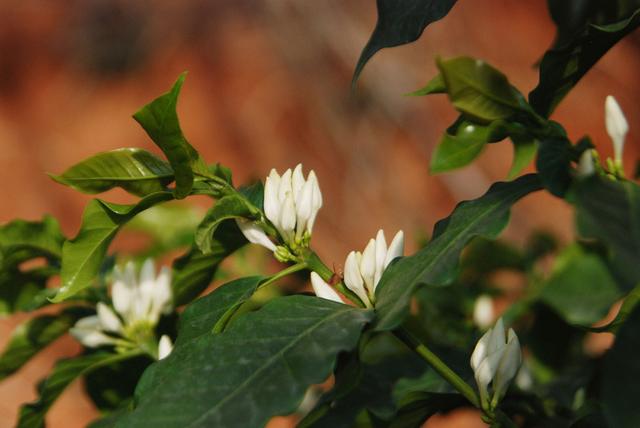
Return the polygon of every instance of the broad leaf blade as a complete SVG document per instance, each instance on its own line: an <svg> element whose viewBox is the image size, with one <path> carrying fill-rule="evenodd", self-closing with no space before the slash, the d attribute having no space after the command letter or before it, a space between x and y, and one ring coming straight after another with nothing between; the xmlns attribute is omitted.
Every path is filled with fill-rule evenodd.
<svg viewBox="0 0 640 428"><path fill-rule="evenodd" d="M72 308L55 315L43 315L32 318L17 326L12 333L8 343L0 356L0 380L4 379L17 371L37 353L68 331L80 317L87 314L87 311L81 310L77 308Z"/></svg>
<svg viewBox="0 0 640 428"><path fill-rule="evenodd" d="M433 240L424 248L412 256L402 258L386 270L377 288L376 309L378 316L376 330L380 331L391 330L400 325L408 313L411 296L418 286L426 284L436 286L443 285L451 281L457 264L460 253L469 241L476 236L495 237L507 225L510 207L524 196L541 188L538 175L530 174L511 182L494 184L485 195L475 200L460 203L449 217L436 225Z"/></svg>
<svg viewBox="0 0 640 428"><path fill-rule="evenodd" d="M146 150L131 148L123 148L95 155L71 167L60 176L50 175L54 180L84 193L93 194L104 192L113 188L119 187L130 193L139 196L144 196L151 193L166 190L166 186L173 181L174 175L170 165Z"/></svg>
<svg viewBox="0 0 640 428"><path fill-rule="evenodd" d="M353 75L352 86L354 87L364 67L374 54L383 48L392 47L409 43L418 39L426 27L431 23L439 20L446 16L457 0L377 0L378 19L372 35L361 53Z"/></svg>
<svg viewBox="0 0 640 428"><path fill-rule="evenodd" d="M166 427L263 427L271 416L293 412L300 403L307 388L326 379L334 367L337 353L351 349L356 345L362 328L373 317L371 312L309 296L290 296L273 300L260 310L240 317L222 334L204 336L176 347L170 356L154 365L145 373L136 393L138 405L133 413L122 419L118 426L125 427L161 426Z"/></svg>
<svg viewBox="0 0 640 428"><path fill-rule="evenodd" d="M535 157L538 147L535 140L522 141L511 138L515 140L513 143L514 147L514 155L511 167L507 175L507 179L511 180L517 177L522 171Z"/></svg>
<svg viewBox="0 0 640 428"><path fill-rule="evenodd" d="M157 98L132 116L137 121L166 156L175 174L176 186L174 190L175 199L182 199L190 193L194 179L194 169L200 170L206 167L195 149L188 143L181 130L176 110L177 100L186 75L183 73L169 92Z"/></svg>
<svg viewBox="0 0 640 428"><path fill-rule="evenodd" d="M31 258L43 256L51 260L58 260L61 255L61 251L64 238L57 220L50 216L45 216L41 222L32 222L21 220L16 220L0 226L0 266L6 269Z"/></svg>
<svg viewBox="0 0 640 428"><path fill-rule="evenodd" d="M49 376L38 385L38 399L34 402L23 405L20 410L17 428L27 428L44 427L44 420L47 412L51 406L69 384L79 377L95 369L116 361L123 359L123 355L101 352L58 361Z"/></svg>
<svg viewBox="0 0 640 428"><path fill-rule="evenodd" d="M80 231L74 239L66 241L63 247L61 278L61 287L57 295L53 298L53 302L61 302L89 286L99 270L111 242L121 227L138 213L156 204L171 200L173 196L171 192L158 192L149 195L134 205L125 205L113 204L98 200L91 201L85 210Z"/></svg>

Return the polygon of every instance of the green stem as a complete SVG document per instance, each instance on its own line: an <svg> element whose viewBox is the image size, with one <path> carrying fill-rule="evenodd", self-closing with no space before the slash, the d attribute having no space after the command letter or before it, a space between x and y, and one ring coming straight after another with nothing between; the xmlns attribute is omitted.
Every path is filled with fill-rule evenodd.
<svg viewBox="0 0 640 428"><path fill-rule="evenodd" d="M265 287L282 278L289 275L294 273L308 268L307 263L301 262L290 266L280 271L259 285L258 289Z"/></svg>
<svg viewBox="0 0 640 428"><path fill-rule="evenodd" d="M426 361L439 374L446 380L468 400L471 404L480 409L480 404L474 389L452 370L436 355L425 345L403 328L399 328L393 332L399 339Z"/></svg>
<svg viewBox="0 0 640 428"><path fill-rule="evenodd" d="M315 272L326 282L330 283L334 276L334 272L325 265L315 252L314 253L310 248L303 257L307 264L309 269ZM366 306L358 296L346 287L343 281L341 281L334 285L334 286L341 294L345 296L351 301L360 307L364 308Z"/></svg>

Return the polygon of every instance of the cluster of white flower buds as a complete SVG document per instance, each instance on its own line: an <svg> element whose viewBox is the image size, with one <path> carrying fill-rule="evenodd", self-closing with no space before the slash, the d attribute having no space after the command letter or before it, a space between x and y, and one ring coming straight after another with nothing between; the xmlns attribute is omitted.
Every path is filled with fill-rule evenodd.
<svg viewBox="0 0 640 428"><path fill-rule="evenodd" d="M478 342L471 357L470 363L473 370L480 395L481 404L483 409L491 411L495 408L508 389L509 385L518 371L522 358L519 340L511 327L506 335L502 318L499 318L494 327L484 334ZM489 386L491 383L491 391Z"/></svg>
<svg viewBox="0 0 640 428"><path fill-rule="evenodd" d="M294 252L308 246L317 214L323 203L321 193L315 172L311 170L305 180L302 170L302 165L298 164L293 170L288 169L280 176L274 168L266 179L264 191L264 210L266 218L273 224L286 246L277 247L260 227L251 222L244 220L239 220L238 225L245 236L249 241L263 246L276 253L276 257L284 261L290 259L290 249Z"/></svg>
<svg viewBox="0 0 640 428"><path fill-rule="evenodd" d="M611 173L622 176L624 175L623 162L623 153L626 136L629 130L629 126L622 110L614 97L610 95L605 99L605 125L607 132L613 143L614 155L613 160L608 159L608 166ZM589 149L583 152L578 162L577 173L578 177L587 177L593 175L596 171L594 155L596 155L595 150Z"/></svg>
<svg viewBox="0 0 640 428"><path fill-rule="evenodd" d="M384 271L392 260L403 255L404 249L404 235L402 231L397 232L389 246L387 246L384 230L379 230L375 239L370 240L363 252L352 251L346 258L344 272L344 283L362 302L367 307L372 307L375 302L375 291ZM312 272L311 277L312 286L317 296L336 301L341 301L336 292L316 274Z"/></svg>
<svg viewBox="0 0 640 428"><path fill-rule="evenodd" d="M116 267L113 272L114 280L111 291L114 310L109 306L101 302L97 303L97 315L86 317L78 320L74 327L70 329L70 333L86 347L97 347L107 345L130 347L139 345L148 346L148 337L155 337L153 332L162 314L170 311L172 306L171 276L169 268L163 267L159 275L155 277L155 267L153 261L148 259L144 263L137 279L134 264L130 262L126 265L123 271ZM158 344L157 355L159 359L166 357L172 351L172 344L169 336L163 335L160 339Z"/></svg>

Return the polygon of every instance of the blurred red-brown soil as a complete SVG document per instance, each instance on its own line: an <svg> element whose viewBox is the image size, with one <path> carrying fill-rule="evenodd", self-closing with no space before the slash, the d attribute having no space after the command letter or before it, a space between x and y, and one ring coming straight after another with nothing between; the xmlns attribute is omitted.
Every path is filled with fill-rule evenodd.
<svg viewBox="0 0 640 428"><path fill-rule="evenodd" d="M493 145L473 165L452 173L432 177L428 172L429 158L443 131L457 116L444 97L413 98L401 96L424 85L435 73L434 56L470 55L481 58L501 69L525 94L535 86L538 74L533 65L553 40L554 32L544 1L489 0L459 3L445 20L428 27L420 42L378 53L363 73L357 97L350 96L349 87L353 65L375 22L374 1L217 0L132 2L124 0L62 0L55 2L27 0L18 2L0 2L0 218L0 223L16 218L37 219L49 212L59 219L67 236L75 235L87 197L53 182L44 172L58 172L96 152L127 146L157 151L129 115L167 89L182 70L190 70L178 107L184 132L205 159L232 167L237 183L266 175L271 167L284 168L300 163L317 171L326 200L314 234L314 244L326 260L340 265L349 249L361 247L380 227L392 232L402 227L413 238L429 233L435 221L447 215L458 201L480 196L493 181L504 179L512 156L509 143ZM589 133L604 156L612 154L603 121L604 97L615 94L632 124L627 162L638 157L637 136L640 57L637 36L632 36L609 52L558 108L554 118L564 124L573 139ZM74 355L80 348L69 338L63 338L0 386L0 427L13 426L19 404L35 397L34 385L60 357ZM545 228L565 239L572 237L571 212L563 202L543 194L529 197L513 210L512 221L504 235L521 243L532 229ZM47 417L50 427L82 427L97 414L76 382L62 397ZM464 413L431 422L426 426L477 426L478 419ZM13 326L27 316L21 314L0 321L0 346L4 346ZM115 190L104 197L117 202L128 198ZM409 239L408 251L416 249L416 239Z"/></svg>

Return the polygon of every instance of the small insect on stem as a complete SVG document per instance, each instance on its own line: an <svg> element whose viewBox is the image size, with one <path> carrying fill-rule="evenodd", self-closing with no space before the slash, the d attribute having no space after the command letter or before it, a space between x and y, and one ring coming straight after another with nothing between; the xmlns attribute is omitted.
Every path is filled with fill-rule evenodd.
<svg viewBox="0 0 640 428"><path fill-rule="evenodd" d="M333 269L334 272L329 281L330 286L335 286L343 280L343 271L341 267L337 269L336 268L335 264L334 262Z"/></svg>

